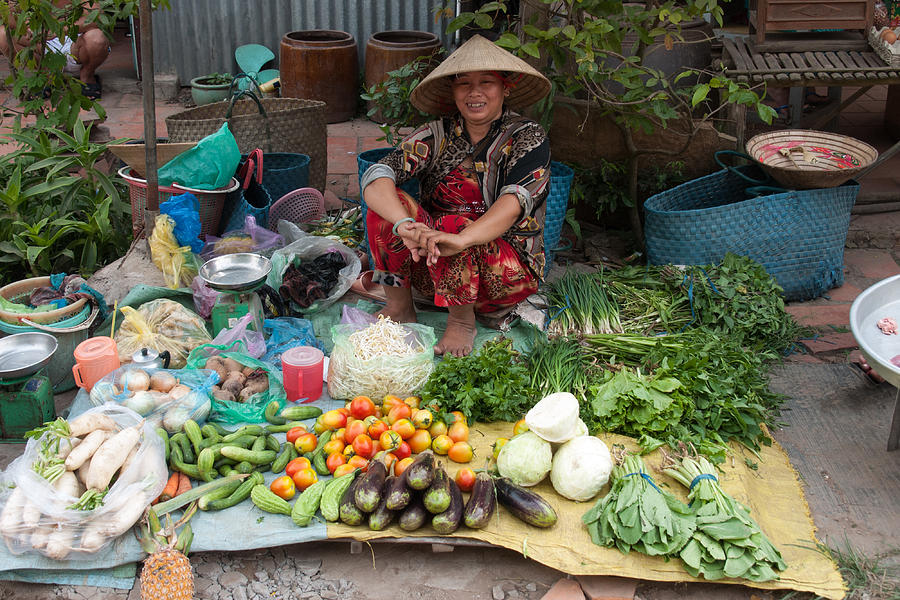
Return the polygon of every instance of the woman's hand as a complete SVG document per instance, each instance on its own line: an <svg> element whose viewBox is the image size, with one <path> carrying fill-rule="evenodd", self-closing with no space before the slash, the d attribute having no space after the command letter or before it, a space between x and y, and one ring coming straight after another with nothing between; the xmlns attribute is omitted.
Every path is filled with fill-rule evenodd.
<svg viewBox="0 0 900 600"><path fill-rule="evenodd" d="M419 242L426 253L426 265L431 266L436 264L438 258L452 256L466 249L468 245L463 236L459 234L454 234L433 229L427 228L419 233Z"/></svg>
<svg viewBox="0 0 900 600"><path fill-rule="evenodd" d="M400 224L397 228L397 235L403 243L410 251L413 262L418 262L422 256L426 256L427 252L419 240L420 233L422 229L430 229L422 223L408 221Z"/></svg>

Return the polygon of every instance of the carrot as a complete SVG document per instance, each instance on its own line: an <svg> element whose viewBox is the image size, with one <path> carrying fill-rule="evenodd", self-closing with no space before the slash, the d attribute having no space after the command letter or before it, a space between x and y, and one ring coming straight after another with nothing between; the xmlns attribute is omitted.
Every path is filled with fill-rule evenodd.
<svg viewBox="0 0 900 600"><path fill-rule="evenodd" d="M178 472L179 480L176 492L172 497L176 497L181 494L192 489L192 485L189 477L186 474Z"/></svg>
<svg viewBox="0 0 900 600"><path fill-rule="evenodd" d="M171 499L176 495L179 482L179 473L174 471L169 478L163 490L157 500L164 501Z"/></svg>

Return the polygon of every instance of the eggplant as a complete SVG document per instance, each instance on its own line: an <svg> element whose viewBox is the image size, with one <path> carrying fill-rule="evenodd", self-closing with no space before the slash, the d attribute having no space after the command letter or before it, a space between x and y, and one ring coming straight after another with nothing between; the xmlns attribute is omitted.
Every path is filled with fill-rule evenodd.
<svg viewBox="0 0 900 600"><path fill-rule="evenodd" d="M380 531L388 527L394 519L395 511L386 508L386 494L382 494L381 500L375 510L369 514L368 524L371 531Z"/></svg>
<svg viewBox="0 0 900 600"><path fill-rule="evenodd" d="M358 485L362 480L362 477L357 477L347 489L341 499L339 506L339 520L345 524L353 526L361 523L364 517L364 513L357 507L355 500L355 492Z"/></svg>
<svg viewBox="0 0 900 600"><path fill-rule="evenodd" d="M387 472L385 465L379 460L373 460L369 462L368 470L360 479L360 481L356 488L354 497L357 507L362 511L366 513L371 513L377 508L380 502Z"/></svg>
<svg viewBox="0 0 900 600"><path fill-rule="evenodd" d="M422 527L428 518L429 514L425 508L420 494L414 494L406 508L400 513L399 522L400 527L406 531L414 531Z"/></svg>
<svg viewBox="0 0 900 600"><path fill-rule="evenodd" d="M462 520L464 506L462 493L455 481L448 477L449 485L450 504L446 510L436 515L432 518L432 526L439 534L446 535L450 534L457 530Z"/></svg>
<svg viewBox="0 0 900 600"><path fill-rule="evenodd" d="M407 485L414 490L425 490L430 486L434 478L435 465L434 464L434 454L430 451L426 450L420 454L410 466L405 470Z"/></svg>
<svg viewBox="0 0 900 600"><path fill-rule="evenodd" d="M467 504L464 510L464 521L467 527L474 529L480 529L487 526L493 514L496 507L496 501L493 478L488 473L479 473L477 476Z"/></svg>
<svg viewBox="0 0 900 600"><path fill-rule="evenodd" d="M390 510L402 510L409 504L412 493L407 484L406 477L406 470L399 477L389 477L386 482L384 491L384 495L386 499L386 507Z"/></svg>
<svg viewBox="0 0 900 600"><path fill-rule="evenodd" d="M538 494L514 483L506 477L495 478L494 485L496 490L498 502L519 519L530 525L541 528L549 528L556 524L558 517L552 506Z"/></svg>
<svg viewBox="0 0 900 600"><path fill-rule="evenodd" d="M438 514L444 512L449 507L451 500L449 484L450 478L442 466L438 465L434 471L434 476L431 484L423 494L423 501L426 508L431 514Z"/></svg>

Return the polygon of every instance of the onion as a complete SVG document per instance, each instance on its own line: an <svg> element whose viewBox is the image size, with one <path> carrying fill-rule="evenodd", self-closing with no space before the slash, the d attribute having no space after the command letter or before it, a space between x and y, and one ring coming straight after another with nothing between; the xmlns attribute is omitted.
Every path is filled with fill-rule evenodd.
<svg viewBox="0 0 900 600"><path fill-rule="evenodd" d="M166 371L158 371L150 377L149 383L150 389L165 393L171 392L169 391L176 386L178 382L174 375Z"/></svg>
<svg viewBox="0 0 900 600"><path fill-rule="evenodd" d="M150 385L150 378L146 371L139 369L130 369L121 374L120 382L125 388L131 391L145 391L149 389Z"/></svg>

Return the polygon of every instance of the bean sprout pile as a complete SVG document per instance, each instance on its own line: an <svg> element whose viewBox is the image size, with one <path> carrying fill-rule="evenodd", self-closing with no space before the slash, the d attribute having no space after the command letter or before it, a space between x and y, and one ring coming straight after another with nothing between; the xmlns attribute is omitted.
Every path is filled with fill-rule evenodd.
<svg viewBox="0 0 900 600"><path fill-rule="evenodd" d="M407 340L409 333L403 326L386 317L379 315L377 322L361 330L350 335L349 339L354 348L356 357L363 360L367 360L377 356L394 356L401 357L408 356L422 352L424 349L418 340L414 339L415 346L411 346Z"/></svg>

